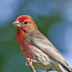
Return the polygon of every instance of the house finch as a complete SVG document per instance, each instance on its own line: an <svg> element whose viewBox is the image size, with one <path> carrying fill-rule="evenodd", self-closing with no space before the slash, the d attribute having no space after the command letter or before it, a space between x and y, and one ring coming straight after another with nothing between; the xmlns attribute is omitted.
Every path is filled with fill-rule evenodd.
<svg viewBox="0 0 72 72"><path fill-rule="evenodd" d="M16 28L17 26L17 34L16 38L18 45L19 43L19 47L20 47L25 58L32 61L32 65L37 68L42 70L51 71L66 72L72 72L71 68L70 68L65 60L58 50L54 47L52 43L39 31L37 26L35 22L33 21L32 17L31 17L28 15L21 15L23 16L19 16L13 24Z"/></svg>

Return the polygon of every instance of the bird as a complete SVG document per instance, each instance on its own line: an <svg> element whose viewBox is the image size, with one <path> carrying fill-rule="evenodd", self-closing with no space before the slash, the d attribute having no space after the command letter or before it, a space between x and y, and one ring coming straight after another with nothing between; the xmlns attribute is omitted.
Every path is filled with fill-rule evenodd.
<svg viewBox="0 0 72 72"><path fill-rule="evenodd" d="M31 16L27 15L20 15L22 16L18 16L17 18L13 23L13 24L16 28L17 30L17 34L16 39L19 46L26 60L27 60L31 61L31 65L32 65L37 68L43 70L47 71L51 71L66 72L72 72L72 70L69 66L65 59L64 58L61 54L49 40L49 39L46 38L39 30L35 22Z"/></svg>

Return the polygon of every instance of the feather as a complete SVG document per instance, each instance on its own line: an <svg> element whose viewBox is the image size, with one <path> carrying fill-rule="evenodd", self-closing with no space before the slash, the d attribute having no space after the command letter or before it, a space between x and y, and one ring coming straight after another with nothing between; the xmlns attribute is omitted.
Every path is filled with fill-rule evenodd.
<svg viewBox="0 0 72 72"><path fill-rule="evenodd" d="M60 53L48 39L41 33L37 30L37 31L34 32L29 34L28 36L27 34L27 39L28 39L30 43L36 46L38 47L36 48L38 48L47 55L54 60L58 62L68 70L70 70L70 68L67 63L63 57Z"/></svg>

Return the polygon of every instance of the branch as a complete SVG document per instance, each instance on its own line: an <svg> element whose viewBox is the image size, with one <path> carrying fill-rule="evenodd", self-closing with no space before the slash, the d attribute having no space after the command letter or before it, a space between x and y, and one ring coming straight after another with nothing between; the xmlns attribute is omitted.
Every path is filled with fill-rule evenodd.
<svg viewBox="0 0 72 72"><path fill-rule="evenodd" d="M30 68L32 72L36 72L36 71L33 66L28 67Z"/></svg>

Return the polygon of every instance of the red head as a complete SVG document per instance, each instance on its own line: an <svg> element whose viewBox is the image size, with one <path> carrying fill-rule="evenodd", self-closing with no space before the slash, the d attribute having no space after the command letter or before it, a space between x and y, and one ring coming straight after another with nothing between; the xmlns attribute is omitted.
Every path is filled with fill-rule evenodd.
<svg viewBox="0 0 72 72"><path fill-rule="evenodd" d="M12 24L18 28L16 29L21 29L22 30L26 33L34 31L36 29L38 29L37 26L33 20L31 16L27 15L20 15L22 16L17 17L16 21Z"/></svg>

